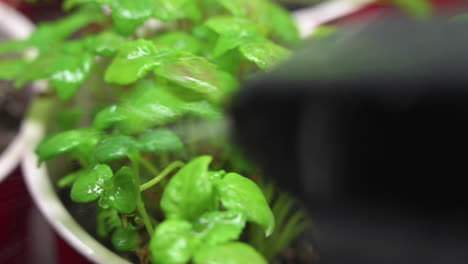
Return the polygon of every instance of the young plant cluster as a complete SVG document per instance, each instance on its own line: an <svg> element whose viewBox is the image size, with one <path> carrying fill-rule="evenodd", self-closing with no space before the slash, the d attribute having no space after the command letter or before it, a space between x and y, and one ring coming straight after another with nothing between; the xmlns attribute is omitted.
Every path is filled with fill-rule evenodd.
<svg viewBox="0 0 468 264"><path fill-rule="evenodd" d="M0 62L0 79L12 80L20 87L29 82L47 79L49 85L62 100L79 102L80 86L88 90L105 105L94 112L88 125L77 126L87 118L73 115L74 122L69 121L66 130L47 136L36 150L42 163L63 155L79 163L79 168L59 180L58 187L70 187L71 200L78 203L96 202L98 207L97 232L100 237L108 237L115 249L122 252L136 252L141 262L168 263L267 263L265 257L240 239L247 223L253 223L252 228L261 227L263 237L274 233L275 217L261 189L250 179L239 174L252 177L257 173L224 137L198 142L193 137L205 133L196 125L202 122L215 122L224 119L224 109L242 81L257 71L268 70L290 54L287 48L300 43L297 30L287 11L275 3L265 0L68 0L63 3L66 10L74 10L69 16L54 22L42 23L28 39L0 45L0 54L27 51L28 56ZM187 133L181 133L177 126L184 126ZM271 259L278 251L268 253ZM289 233L286 242L293 239Z"/></svg>

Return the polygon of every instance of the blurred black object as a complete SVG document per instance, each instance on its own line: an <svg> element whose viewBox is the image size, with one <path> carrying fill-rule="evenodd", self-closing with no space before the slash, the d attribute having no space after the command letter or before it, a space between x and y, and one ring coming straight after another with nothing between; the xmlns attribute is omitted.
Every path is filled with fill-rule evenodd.
<svg viewBox="0 0 468 264"><path fill-rule="evenodd" d="M347 263L371 264L402 263L449 264L468 263L468 196L466 180L468 173L468 54L468 23L443 19L421 22L399 18L370 25L354 26L326 39L315 40L296 53L295 57L269 74L247 85L234 105L232 111L236 138L250 156L262 166L267 174L293 193L300 196L309 207L317 232L318 248L322 263L342 264Z"/></svg>

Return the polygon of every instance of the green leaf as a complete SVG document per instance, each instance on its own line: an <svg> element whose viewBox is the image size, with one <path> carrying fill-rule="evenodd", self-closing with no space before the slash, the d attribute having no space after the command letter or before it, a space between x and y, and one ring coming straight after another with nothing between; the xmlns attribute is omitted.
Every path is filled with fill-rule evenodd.
<svg viewBox="0 0 468 264"><path fill-rule="evenodd" d="M60 98L65 100L70 98L88 77L94 62L93 56L85 51L84 50L81 42L70 42L65 44L49 48L51 49L45 52L44 52L34 61L26 66L16 84L20 86L24 85L27 82L43 79L50 78L51 82L51 86L55 88Z"/></svg>
<svg viewBox="0 0 468 264"><path fill-rule="evenodd" d="M97 208L97 233L99 237L104 238L108 236L108 234L114 230L122 227L122 223L118 213L115 209L110 209L99 206Z"/></svg>
<svg viewBox="0 0 468 264"><path fill-rule="evenodd" d="M330 25L323 25L318 27L317 27L312 34L310 34L309 38L314 39L320 39L325 38L337 33L338 32L338 28L336 26Z"/></svg>
<svg viewBox="0 0 468 264"><path fill-rule="evenodd" d="M86 170L80 170L68 174L60 179L57 183L57 186L60 188L68 187L69 186L73 185L73 184L80 175L84 173L88 173L90 171Z"/></svg>
<svg viewBox="0 0 468 264"><path fill-rule="evenodd" d="M56 62L53 69L53 73L51 77L51 86L55 88L58 94L61 99L66 100L73 96L78 88L79 88L88 77L92 67L94 60L92 55L87 53L78 54L63 54Z"/></svg>
<svg viewBox="0 0 468 264"><path fill-rule="evenodd" d="M130 35L148 19L152 16L153 12L152 12L156 5L156 1L152 0L113 0L109 2L112 10L112 18L117 31L124 35Z"/></svg>
<svg viewBox="0 0 468 264"><path fill-rule="evenodd" d="M184 102L170 93L168 88L161 85L157 85L151 81L142 81L127 94L123 96L124 100L121 105L119 112L123 114L126 118L117 123L117 129L126 134L141 132L152 127L166 124L179 118L186 112L183 108Z"/></svg>
<svg viewBox="0 0 468 264"><path fill-rule="evenodd" d="M227 93L237 86L237 83L234 77L227 73L218 70L216 65L211 63L206 58L195 56L188 54L181 54L179 58L172 63L165 64L155 69L155 74L160 77L167 79L181 86L199 94L202 94L215 102L220 100Z"/></svg>
<svg viewBox="0 0 468 264"><path fill-rule="evenodd" d="M52 22L43 22L38 24L36 30L25 40L11 41L0 44L0 54L2 54L21 51L29 47L35 47L41 52L49 50L52 46L69 38L74 33L80 29L91 23L104 21L104 17L99 7L93 6L89 6L81 9L66 17Z"/></svg>
<svg viewBox="0 0 468 264"><path fill-rule="evenodd" d="M222 35L219 37L213 50L213 54L214 58L217 58L223 55L227 52L236 48L243 44L250 42L256 38L249 35L244 36L240 36L232 34L231 35L227 34L228 35Z"/></svg>
<svg viewBox="0 0 468 264"><path fill-rule="evenodd" d="M425 19L429 17L432 13L433 10L431 2L427 0L414 0L410 1L404 0L393 0L393 3L404 10L411 15L415 16L417 18L421 19Z"/></svg>
<svg viewBox="0 0 468 264"><path fill-rule="evenodd" d="M266 12L268 7L268 1L262 0L218 0L219 3L235 16L242 17L253 17Z"/></svg>
<svg viewBox="0 0 468 264"><path fill-rule="evenodd" d="M208 172L210 180L213 181L221 179L226 173L224 170L219 170L221 171L210 171Z"/></svg>
<svg viewBox="0 0 468 264"><path fill-rule="evenodd" d="M268 236L274 231L275 220L272 212L267 203L261 190L254 182L247 178L235 173L229 173L224 176L223 180L215 181L215 187L217 192L224 207L229 210L238 211L243 213L247 216L247 220L254 222L263 227L267 236Z"/></svg>
<svg viewBox="0 0 468 264"><path fill-rule="evenodd" d="M263 0L218 0L230 13L237 17L247 18L255 22L271 35L271 37L280 41L286 44L294 45L299 43L300 39L296 25L289 12L278 4Z"/></svg>
<svg viewBox="0 0 468 264"><path fill-rule="evenodd" d="M239 239L240 236L245 226L246 220L245 216L242 213L233 211L214 211L203 214L200 218L198 218L195 222L193 226L194 231L198 233L202 238L203 243L207 245L214 245L225 242Z"/></svg>
<svg viewBox="0 0 468 264"><path fill-rule="evenodd" d="M0 63L0 80L14 80L20 77L21 73L23 72L27 65L26 61L22 59L10 59L8 60L1 60Z"/></svg>
<svg viewBox="0 0 468 264"><path fill-rule="evenodd" d="M270 31L273 38L278 40L285 44L291 45L295 45L299 44L301 40L298 29L290 13L285 9L277 3L269 2L268 5L268 11L265 17L265 24L269 26Z"/></svg>
<svg viewBox="0 0 468 264"><path fill-rule="evenodd" d="M2 55L8 53L19 52L23 50L28 47L28 45L27 41L23 40L8 40L8 41L0 43L0 55Z"/></svg>
<svg viewBox="0 0 468 264"><path fill-rule="evenodd" d="M137 142L132 138L128 136L122 135L112 135L105 138L96 146L94 151L96 159L99 162L105 163L122 158L126 158L128 154L137 150Z"/></svg>
<svg viewBox="0 0 468 264"><path fill-rule="evenodd" d="M193 36L184 32L169 32L161 35L154 39L154 42L158 48L173 49L179 51L186 52L194 54L201 54L203 44L199 40Z"/></svg>
<svg viewBox="0 0 468 264"><path fill-rule="evenodd" d="M41 51L48 50L52 44L68 39L71 35L80 29L91 23L103 21L105 18L99 6L87 6L64 18L51 22L40 23L37 28L27 40L28 44L37 48Z"/></svg>
<svg viewBox="0 0 468 264"><path fill-rule="evenodd" d="M56 156L64 153L71 152L81 147L89 146L93 146L97 144L99 140L99 136L96 132L92 130L73 130L65 131L45 139L40 143L36 149L36 153L37 153L41 161L50 160Z"/></svg>
<svg viewBox="0 0 468 264"><path fill-rule="evenodd" d="M198 240L192 235L192 225L187 221L171 219L163 222L157 227L153 236L150 242L150 250L154 263L163 264L177 264L188 263L195 249L198 244Z"/></svg>
<svg viewBox="0 0 468 264"><path fill-rule="evenodd" d="M230 242L228 243L205 247L199 250L195 254L194 259L194 263L197 264L246 264L246 263L253 264L267 264L267 262L255 249L248 245L240 242Z"/></svg>
<svg viewBox="0 0 468 264"><path fill-rule="evenodd" d="M211 52L213 44L216 40L218 38L218 34L211 29L206 25L204 24L200 24L202 25L197 25L193 27L190 33L196 38L203 43L202 50L203 50L203 54L210 52Z"/></svg>
<svg viewBox="0 0 468 264"><path fill-rule="evenodd" d="M120 108L116 105L112 105L103 109L97 113L93 121L93 127L99 130L102 130L108 128L114 124L124 120L127 118Z"/></svg>
<svg viewBox="0 0 468 264"><path fill-rule="evenodd" d="M136 1L132 0L67 0L64 4L64 9L68 10L78 5L86 4L91 3L104 4L108 4L112 11L111 15L116 29L120 34L125 35L130 35L148 19L152 16L152 11L155 6L155 1L151 0L140 0Z"/></svg>
<svg viewBox="0 0 468 264"><path fill-rule="evenodd" d="M169 129L155 129L157 130L150 131L142 135L138 141L139 145L139 150L145 152L150 152L159 154L163 154L173 152L179 153L183 151L183 144L179 137Z"/></svg>
<svg viewBox="0 0 468 264"><path fill-rule="evenodd" d="M77 6L87 4L93 3L98 4L105 4L109 3L109 0L65 0L63 4L63 9L66 11L68 11Z"/></svg>
<svg viewBox="0 0 468 264"><path fill-rule="evenodd" d="M209 19L205 24L205 25L220 35L213 49L213 56L217 58L229 51L251 41L261 37L265 34L264 30L256 24L249 20L243 18L235 17L224 16L222 17L217 17Z"/></svg>
<svg viewBox="0 0 468 264"><path fill-rule="evenodd" d="M209 179L208 166L211 161L211 157L207 156L203 156L194 159L177 172L169 182L164 191L161 201L161 206L168 219L179 219L194 220L207 211L214 209L213 194L213 190L212 185Z"/></svg>
<svg viewBox="0 0 468 264"><path fill-rule="evenodd" d="M153 42L141 39L123 44L105 74L105 82L125 85L130 84L142 78L155 67L162 64L165 60L168 54L159 52L156 48Z"/></svg>
<svg viewBox="0 0 468 264"><path fill-rule="evenodd" d="M86 48L94 53L94 54L102 56L114 56L122 45L125 43L125 39L111 31L105 31L105 32L95 35L89 37L85 39L85 44Z"/></svg>
<svg viewBox="0 0 468 264"><path fill-rule="evenodd" d="M41 53L35 60L25 66L19 77L14 84L19 87L24 86L27 82L50 78L54 74L53 70L57 67L55 66L60 59L61 54L60 53L61 46L52 46L51 49Z"/></svg>
<svg viewBox="0 0 468 264"><path fill-rule="evenodd" d="M153 12L155 17L160 20L166 22L174 21L174 20L186 18L196 22L200 21L202 17L201 11L197 5L196 1L190 0L154 0L155 4L155 7Z"/></svg>
<svg viewBox="0 0 468 264"><path fill-rule="evenodd" d="M268 70L272 68L280 62L289 57L290 51L272 42L267 40L262 40L264 41L259 41L247 43L240 46L240 50L243 55L250 61L254 62L259 67L264 70Z"/></svg>
<svg viewBox="0 0 468 264"><path fill-rule="evenodd" d="M112 236L111 240L112 244L117 251L132 251L138 249L138 243L139 237L138 232L135 228L131 227L126 227L128 228L117 228L112 235Z"/></svg>
<svg viewBox="0 0 468 264"><path fill-rule="evenodd" d="M115 209L119 212L129 214L135 211L136 208L137 198L139 194L139 189L135 180L133 176L133 172L131 168L124 166L115 174L107 184L104 192L103 193L103 201L111 207Z"/></svg>
<svg viewBox="0 0 468 264"><path fill-rule="evenodd" d="M218 66L220 70L227 72L228 72L234 76L240 76L240 70L244 70L246 69L241 69L241 63L243 63L245 59L243 57L238 49L233 49L226 52L222 55L218 57L213 58L212 61Z"/></svg>
<svg viewBox="0 0 468 264"><path fill-rule="evenodd" d="M205 101L199 101L197 102L187 102L183 107L191 116L198 117L207 120L213 120L220 119L224 118L223 112L220 108L209 102Z"/></svg>
<svg viewBox="0 0 468 264"><path fill-rule="evenodd" d="M220 35L231 35L240 37L247 36L261 36L265 34L264 28L247 19L238 17L226 16L221 16L217 17L211 18L205 22L205 25Z"/></svg>
<svg viewBox="0 0 468 264"><path fill-rule="evenodd" d="M71 190L71 199L76 202L84 203L93 201L99 198L105 187L104 187L107 183L107 181L111 179L113 175L111 168L108 165L103 164L99 165L96 165L93 169L80 171L78 177L74 183Z"/></svg>

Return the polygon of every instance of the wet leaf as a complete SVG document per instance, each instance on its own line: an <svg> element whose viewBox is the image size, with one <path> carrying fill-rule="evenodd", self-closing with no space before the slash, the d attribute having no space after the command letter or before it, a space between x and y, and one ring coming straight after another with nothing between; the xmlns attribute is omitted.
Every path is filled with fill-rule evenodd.
<svg viewBox="0 0 468 264"><path fill-rule="evenodd" d="M269 27L272 37L276 39L285 44L292 45L296 45L300 43L300 37L298 29L294 20L289 12L277 3L269 2L267 16L265 16L265 22Z"/></svg>
<svg viewBox="0 0 468 264"><path fill-rule="evenodd" d="M202 16L201 12L198 7L196 1L190 0L155 0L154 16L158 19L165 22L175 21L174 20L186 18L196 22L201 20Z"/></svg>
<svg viewBox="0 0 468 264"><path fill-rule="evenodd" d="M289 57L290 51L272 42L267 40L262 40L264 41L259 41L247 43L240 46L240 50L243 55L250 61L254 62L259 67L264 70L268 70L272 68L280 62L284 60Z"/></svg>
<svg viewBox="0 0 468 264"><path fill-rule="evenodd" d="M96 158L98 162L106 163L117 159L126 158L128 154L137 150L137 142L132 138L128 136L122 135L114 135L106 137L96 146L94 151Z"/></svg>
<svg viewBox="0 0 468 264"><path fill-rule="evenodd" d="M187 112L189 115L207 120L211 120L220 119L224 117L222 109L209 102L205 101L199 101L195 102L187 102L183 107Z"/></svg>
<svg viewBox="0 0 468 264"><path fill-rule="evenodd" d="M213 209L213 197L212 199L213 190L212 185L209 179L208 166L211 161L211 157L207 156L203 156L194 159L176 173L165 188L161 201L161 206L167 218L172 219L179 219L194 220L205 212Z"/></svg>
<svg viewBox="0 0 468 264"><path fill-rule="evenodd" d="M199 40L193 36L184 32L179 32L171 32L165 33L161 35L154 39L154 42L158 48L173 49L178 51L191 53L194 54L200 54L202 49L203 44Z"/></svg>
<svg viewBox="0 0 468 264"><path fill-rule="evenodd" d="M111 169L108 165L103 164L99 165L96 165L93 169L89 170L80 171L79 175L73 185L71 191L71 199L76 202L84 203L93 201L100 197L108 180L112 179L113 173Z"/></svg>
<svg viewBox="0 0 468 264"><path fill-rule="evenodd" d="M168 93L169 88L161 85L157 85L150 81L144 81L139 84L123 97L124 100L119 108L120 108L119 112L123 114L126 118L117 123L116 127L125 134L141 132L152 127L166 124L179 118L186 112L183 108L184 102L169 92Z"/></svg>
<svg viewBox="0 0 468 264"><path fill-rule="evenodd" d="M123 228L122 226L121 228L117 228L112 235L112 236L111 240L112 244L117 251L132 251L138 249L138 243L139 237L138 232L135 228L131 227Z"/></svg>
<svg viewBox="0 0 468 264"><path fill-rule="evenodd" d="M223 178L222 177L227 173L223 170L219 171L210 171L208 172L210 180L213 181Z"/></svg>
<svg viewBox="0 0 468 264"><path fill-rule="evenodd" d="M42 79L50 79L52 87L56 89L57 93L61 99L65 100L70 98L88 77L94 62L93 56L84 50L81 42L68 42L68 43L54 47L50 47L50 50L43 53L31 63L26 66L16 84L18 86L23 86L25 83Z"/></svg>
<svg viewBox="0 0 468 264"><path fill-rule="evenodd" d="M203 214L200 218L198 218L195 222L193 226L194 231L198 233L202 238L203 243L207 245L214 245L225 242L239 239L240 236L245 226L246 221L245 217L242 213L233 211L214 211Z"/></svg>
<svg viewBox="0 0 468 264"><path fill-rule="evenodd" d="M55 88L58 94L61 99L66 100L72 97L78 89L88 77L92 67L94 63L94 59L92 55L87 53L83 53L81 54L63 54L56 62L53 67L53 72L51 76L51 86Z"/></svg>
<svg viewBox="0 0 468 264"><path fill-rule="evenodd" d="M125 119L126 119L126 117L124 113L123 114L118 105L112 105L103 109L97 113L93 121L93 127L97 129L102 130L110 127L116 123Z"/></svg>
<svg viewBox="0 0 468 264"><path fill-rule="evenodd" d="M231 242L227 243L205 247L196 252L194 258L194 263L197 264L243 264L247 263L252 264L267 264L267 261L257 252L251 246L244 243L238 242Z"/></svg>
<svg viewBox="0 0 468 264"><path fill-rule="evenodd" d="M247 36L261 36L265 33L263 28L251 21L247 19L238 17L228 16L220 16L218 17L211 18L205 22L205 25L220 35L231 35L240 37Z"/></svg>
<svg viewBox="0 0 468 264"><path fill-rule="evenodd" d="M236 48L243 44L250 42L254 40L255 40L255 36L247 35L243 36L233 35L235 34L230 35L229 34L225 35L222 35L219 37L213 50L213 54L214 58L217 58L223 55L227 52Z"/></svg>
<svg viewBox="0 0 468 264"><path fill-rule="evenodd" d="M130 214L130 213L134 212L136 208L137 198L139 194L139 189L135 180L133 176L133 172L131 168L124 166L116 173L108 183L105 190L103 194L104 198L103 202L107 204L111 207L122 213Z"/></svg>
<svg viewBox="0 0 468 264"><path fill-rule="evenodd" d="M237 85L235 78L228 73L218 70L216 65L211 63L206 58L195 56L188 54L181 54L179 58L173 62L161 66L155 69L155 74L160 77L167 79L174 83L197 93L202 94L214 101L218 101L229 91L233 90Z"/></svg>
<svg viewBox="0 0 468 264"><path fill-rule="evenodd" d="M163 222L157 227L153 236L150 242L150 250L154 263L165 264L188 263L195 249L198 244L198 240L192 235L192 226L189 222L181 220L170 219Z"/></svg>
<svg viewBox="0 0 468 264"><path fill-rule="evenodd" d="M172 152L179 153L183 151L183 144L179 137L169 129L155 129L157 130L150 131L142 135L138 141L140 148L139 146L140 151L146 152L150 152L160 154L170 153Z"/></svg>
<svg viewBox="0 0 468 264"><path fill-rule="evenodd" d="M263 0L253 0L255 1L249 0L218 0L219 3L231 13L235 16L246 17L253 17L256 15L263 13L267 10L269 1Z"/></svg>
<svg viewBox="0 0 468 264"><path fill-rule="evenodd" d="M267 236L268 236L274 231L275 220L272 212L261 190L254 182L247 178L235 173L228 173L220 180L215 182L215 187L218 195L219 195L221 202L226 209L240 212L246 215L248 221L251 221L256 223L263 227Z"/></svg>
<svg viewBox="0 0 468 264"><path fill-rule="evenodd" d="M231 14L237 17L247 18L262 26L275 40L278 40L285 44L294 45L299 43L300 39L296 25L289 12L279 5L279 4L264 0L218 0Z"/></svg>
<svg viewBox="0 0 468 264"><path fill-rule="evenodd" d="M130 84L142 78L155 67L162 64L167 58L168 53L162 53L157 50L153 42L141 39L135 41L126 43L120 48L116 56L107 70L105 74L105 81L111 83L119 84L123 85Z"/></svg>
<svg viewBox="0 0 468 264"><path fill-rule="evenodd" d="M93 146L97 144L99 140L99 136L96 132L92 130L81 129L79 130L71 130L62 132L45 139L40 143L36 149L36 153L37 153L41 161L49 160L61 154L73 151L80 147L89 146Z"/></svg>
<svg viewBox="0 0 468 264"><path fill-rule="evenodd" d="M87 49L92 51L94 54L102 56L111 56L115 55L121 46L125 43L125 39L111 31L105 31L105 32L95 35L89 37L85 39L85 45Z"/></svg>
<svg viewBox="0 0 468 264"><path fill-rule="evenodd" d="M57 182L57 186L60 188L68 187L69 186L73 185L73 184L80 175L84 173L88 173L90 171L86 170L80 170L68 174L63 177Z"/></svg>
<svg viewBox="0 0 468 264"><path fill-rule="evenodd" d="M68 10L78 5L89 4L87 3L105 4L109 5L112 11L111 15L116 29L120 34L125 35L130 35L148 19L152 16L153 10L155 3L153 0L140 0L136 1L132 0L67 0L64 4L64 9Z"/></svg>
<svg viewBox="0 0 468 264"><path fill-rule="evenodd" d="M156 2L153 0L113 0L108 2L112 10L112 17L116 30L121 34L126 35L130 35L148 19L152 16L153 12L152 12L156 5Z"/></svg>

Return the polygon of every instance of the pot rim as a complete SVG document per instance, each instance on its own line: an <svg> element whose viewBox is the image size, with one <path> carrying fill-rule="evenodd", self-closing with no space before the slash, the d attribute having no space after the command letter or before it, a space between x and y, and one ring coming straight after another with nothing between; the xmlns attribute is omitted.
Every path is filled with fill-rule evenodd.
<svg viewBox="0 0 468 264"><path fill-rule="evenodd" d="M35 119L28 117L23 122L21 132L26 140L23 145L24 147L24 153L21 165L27 187L35 203L39 208L42 213L53 227L72 247L94 263L101 263L130 264L125 260L101 244L80 226L72 217L63 205L58 197L50 180L45 166L38 167L38 158L34 151L35 147L42 138L45 132L45 119ZM349 0L333 0L312 7L301 9L293 13L293 17L298 25L301 37L305 37L311 34L318 26L353 12L375 0L354 0L351 4ZM35 102L42 99L38 98Z"/></svg>
<svg viewBox="0 0 468 264"><path fill-rule="evenodd" d="M1 2L0 3L0 16L3 20L0 24L0 31L4 32L12 39L25 39L33 31L34 27L33 23L19 12ZM18 164L20 160L22 152L25 147L26 138L20 126L16 135L0 155L0 183L5 179Z"/></svg>

